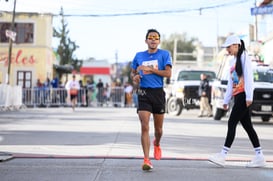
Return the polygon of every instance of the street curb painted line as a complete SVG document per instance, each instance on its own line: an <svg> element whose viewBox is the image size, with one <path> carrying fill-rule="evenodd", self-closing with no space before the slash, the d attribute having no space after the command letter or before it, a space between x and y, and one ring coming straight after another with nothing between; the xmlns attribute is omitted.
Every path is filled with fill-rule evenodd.
<svg viewBox="0 0 273 181"><path fill-rule="evenodd" d="M143 159L143 157L131 156L107 156L103 155L95 156L82 156L64 155L56 155L38 154L16 154L16 153L11 156L15 159L18 158L24 159L26 158L33 159L37 158L38 159ZM200 157L164 157L160 159L163 160L184 160L203 161L208 161L208 158ZM242 158L231 158L226 160L226 161L241 162L246 162L250 161L250 159ZM273 160L266 160L266 162L271 163L273 163ZM152 160L154 159L152 158L151 158Z"/></svg>
<svg viewBox="0 0 273 181"><path fill-rule="evenodd" d="M12 154L4 152L0 152L0 162L1 162L7 161L14 158Z"/></svg>

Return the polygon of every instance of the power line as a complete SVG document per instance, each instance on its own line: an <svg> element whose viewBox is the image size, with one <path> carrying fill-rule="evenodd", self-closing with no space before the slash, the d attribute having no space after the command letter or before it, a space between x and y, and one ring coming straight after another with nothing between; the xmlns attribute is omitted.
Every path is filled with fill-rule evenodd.
<svg viewBox="0 0 273 181"><path fill-rule="evenodd" d="M247 2L251 0L245 1L247 0L238 0L240 1L224 3L216 5L207 6L196 8L180 9L176 10L172 10L154 11L139 12L127 13L121 13L103 14L65 14L62 16L69 17L108 17L127 16L139 16L148 15L163 14L180 13L184 13L194 11L199 11L200 13L200 14L205 10L213 9L217 8L226 7L234 5L242 4ZM54 16L58 16L61 14L54 14Z"/></svg>

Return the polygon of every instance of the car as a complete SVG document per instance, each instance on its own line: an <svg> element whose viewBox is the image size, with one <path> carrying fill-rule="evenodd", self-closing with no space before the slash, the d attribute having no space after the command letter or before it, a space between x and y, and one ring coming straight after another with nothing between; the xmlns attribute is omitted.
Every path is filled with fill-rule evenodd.
<svg viewBox="0 0 273 181"><path fill-rule="evenodd" d="M268 122L273 115L273 106L272 102L273 98L273 69L267 65L255 62L252 62L253 64L254 89L253 100L250 110L252 116L260 116L263 122ZM215 79L212 84L211 102L212 106L214 120L221 120L221 118L229 114L230 109L225 111L223 108L223 101L226 90L228 79L228 74L229 72L223 64L219 69L218 73ZM232 107L232 100L229 106ZM227 60L223 62L228 62Z"/></svg>
<svg viewBox="0 0 273 181"><path fill-rule="evenodd" d="M216 74L214 71L206 70L199 70L179 69L172 77L169 83L165 88L166 96L166 113L177 116L181 114L183 109L187 109L186 110L199 108L199 101L200 97L199 97L200 75L202 73L206 74L209 81L212 82L212 80L216 78ZM209 98L210 100L210 96L209 94Z"/></svg>

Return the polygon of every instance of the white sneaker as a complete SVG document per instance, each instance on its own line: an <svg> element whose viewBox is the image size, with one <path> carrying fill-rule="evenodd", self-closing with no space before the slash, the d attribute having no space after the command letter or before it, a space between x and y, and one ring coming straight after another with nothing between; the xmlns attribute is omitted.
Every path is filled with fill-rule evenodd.
<svg viewBox="0 0 273 181"><path fill-rule="evenodd" d="M250 161L252 162L247 163L246 167L256 168L257 167L265 167L266 163L264 157L265 156L256 156Z"/></svg>
<svg viewBox="0 0 273 181"><path fill-rule="evenodd" d="M224 167L225 165L225 158L222 154L218 153L212 156L210 156L208 160L213 163L219 166Z"/></svg>

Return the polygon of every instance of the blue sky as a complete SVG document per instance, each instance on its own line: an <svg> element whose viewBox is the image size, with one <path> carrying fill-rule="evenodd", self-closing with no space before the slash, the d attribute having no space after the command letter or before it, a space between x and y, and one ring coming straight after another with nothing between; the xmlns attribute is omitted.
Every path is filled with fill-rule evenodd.
<svg viewBox="0 0 273 181"><path fill-rule="evenodd" d="M70 32L70 38L80 46L75 55L80 59L91 57L98 59L107 59L111 62L115 62L116 53L120 62L128 61L132 60L136 52L144 50L147 48L144 40L147 29L152 28L159 30L162 35L167 37L173 33L187 33L189 37L195 37L199 39L204 46L216 46L216 39L217 35L224 36L231 32L233 32L245 34L248 30L248 24L254 24L254 18L250 13L250 8L254 7L255 0L206 0L193 0L189 1L175 0L76 0L48 0L44 1L30 0L17 0L16 10L23 12L42 12L58 14L62 6L64 10L64 14L78 15L66 18ZM0 0L0 10L12 11L14 0L7 2ZM144 13L142 12L154 13L156 14L140 15L109 16L119 14ZM60 26L60 18L55 17L53 23L56 28ZM56 41L53 41L52 46L56 46ZM87 17L81 17L81 15L91 15ZM198 11L201 7L204 10ZM168 13L163 13L163 11L168 11Z"/></svg>

